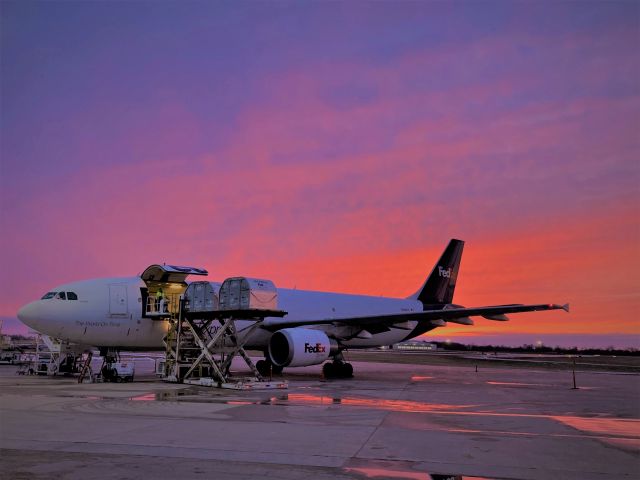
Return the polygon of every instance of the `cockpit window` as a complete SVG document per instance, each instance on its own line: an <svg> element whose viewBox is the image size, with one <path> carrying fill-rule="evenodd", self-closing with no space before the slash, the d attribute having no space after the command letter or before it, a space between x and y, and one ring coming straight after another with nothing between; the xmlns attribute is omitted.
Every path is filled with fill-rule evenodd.
<svg viewBox="0 0 640 480"><path fill-rule="evenodd" d="M63 300L78 300L78 295L74 292L49 292L40 298L43 299L48 299L55 298Z"/></svg>

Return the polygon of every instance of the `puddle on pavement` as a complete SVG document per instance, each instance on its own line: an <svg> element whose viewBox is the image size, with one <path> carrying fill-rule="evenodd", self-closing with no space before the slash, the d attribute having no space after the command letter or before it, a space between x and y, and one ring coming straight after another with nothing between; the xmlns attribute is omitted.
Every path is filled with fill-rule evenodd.
<svg viewBox="0 0 640 480"><path fill-rule="evenodd" d="M479 477L462 475L448 474L432 474L413 471L398 470L371 468L350 468L348 467L344 469L348 473L358 473L363 475L367 478L374 479L388 479L425 480L493 480L486 477Z"/></svg>
<svg viewBox="0 0 640 480"><path fill-rule="evenodd" d="M605 436L629 438L638 441L639 437L637 433L640 429L640 420L596 417L586 418L573 415L551 415L531 413L520 413L489 411L473 411L480 405L461 405L426 403L408 400L322 395L316 395L309 393L285 393L259 398L251 398L218 393L206 388L192 387L186 389L147 393L127 398L133 401L172 401L223 404L233 406L268 405L275 406L306 406L310 405L325 406L339 405L406 413L428 413L462 415L489 417L502 417L544 419L557 421L592 436ZM101 397L85 397L93 399L101 399Z"/></svg>
<svg viewBox="0 0 640 480"><path fill-rule="evenodd" d="M488 381L487 380L486 384L495 386L518 387L562 387L562 385L558 385L539 383L508 382ZM592 390L599 389L599 387L577 387L576 390Z"/></svg>
<svg viewBox="0 0 640 480"><path fill-rule="evenodd" d="M486 383L489 385L502 386L524 386L545 387L551 387L555 385L547 384L537 384L531 383L511 382L487 381Z"/></svg>
<svg viewBox="0 0 640 480"><path fill-rule="evenodd" d="M422 472L416 469L411 468L407 466L370 466L344 467L344 472L359 474L368 479L394 479L417 480L499 480L495 478L491 479L487 477L483 477L443 473L432 473Z"/></svg>
<svg viewBox="0 0 640 480"><path fill-rule="evenodd" d="M152 393L149 393L145 394L132 397L129 398L129 400L138 401L153 401L157 400L157 394Z"/></svg>
<svg viewBox="0 0 640 480"><path fill-rule="evenodd" d="M427 413L432 412L455 411L462 409L477 407L477 405L462 405L440 404L429 403L406 400L375 398L349 397L335 398L318 395L302 394L289 394L288 397L289 402L304 404L337 404L355 406L397 412Z"/></svg>
<svg viewBox="0 0 640 480"><path fill-rule="evenodd" d="M552 418L575 429L592 434L597 435L624 437L640 440L640 420L634 419L612 418L591 417L591 418L568 416L557 416Z"/></svg>
<svg viewBox="0 0 640 480"><path fill-rule="evenodd" d="M429 376L414 375L411 377L411 381L414 382L424 381L427 380L435 378L431 376Z"/></svg>
<svg viewBox="0 0 640 480"><path fill-rule="evenodd" d="M224 404L237 406L250 405L273 405L282 402L287 402L287 395L271 396L267 398L255 399L250 399L220 395L210 389L193 387L177 390L158 392L152 392L130 397L129 400L136 401L169 401Z"/></svg>
<svg viewBox="0 0 640 480"><path fill-rule="evenodd" d="M598 439L616 446L636 452L640 450L640 420L596 417L587 418L570 415L555 415L486 411L473 411L468 409L477 409L480 405L457 405L428 403L406 400L330 395L321 395L309 393L281 393L277 395L258 397L254 394L250 397L216 391L202 387L189 387L183 389L158 392L150 392L127 398L133 401L163 401L209 403L237 406L265 405L276 406L312 406L329 407L338 405L356 407L393 412L445 414L469 416L520 418L551 420L565 425L579 431L578 436L567 431L548 435L562 437L581 437ZM480 477L453 475L434 475L409 469L387 468L357 465L349 468L351 472L361 474L368 478L442 479L446 478L468 480L485 478ZM486 430L447 429L451 432L466 433L486 433ZM504 434L523 435L538 435L534 432L503 432Z"/></svg>
<svg viewBox="0 0 640 480"><path fill-rule="evenodd" d="M398 412L422 413L456 411L477 407L477 405L462 405L436 404L405 400L341 396L319 395L304 393L286 393L260 398L251 398L218 394L203 388L187 388L179 390L147 393L128 398L133 401L172 401L223 404L237 406L260 405L287 406L297 406L316 405L320 406L343 405Z"/></svg>

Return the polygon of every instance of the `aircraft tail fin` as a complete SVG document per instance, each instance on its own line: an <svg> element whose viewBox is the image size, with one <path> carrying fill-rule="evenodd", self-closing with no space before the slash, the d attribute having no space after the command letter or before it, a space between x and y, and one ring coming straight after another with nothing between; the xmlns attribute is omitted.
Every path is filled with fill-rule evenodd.
<svg viewBox="0 0 640 480"><path fill-rule="evenodd" d="M410 297L418 300L425 304L447 304L452 303L455 288L464 245L464 241L455 239L451 239L449 243L420 290Z"/></svg>

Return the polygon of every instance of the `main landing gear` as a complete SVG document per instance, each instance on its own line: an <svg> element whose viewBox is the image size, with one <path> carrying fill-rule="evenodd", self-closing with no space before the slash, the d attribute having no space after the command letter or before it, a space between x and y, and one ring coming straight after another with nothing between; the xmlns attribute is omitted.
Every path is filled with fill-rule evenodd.
<svg viewBox="0 0 640 480"><path fill-rule="evenodd" d="M337 378L353 378L353 368L351 364L343 361L344 360L335 359L334 361L325 363L322 369L323 374L326 379Z"/></svg>
<svg viewBox="0 0 640 480"><path fill-rule="evenodd" d="M256 368L262 377L270 377L273 375L277 375L282 374L283 368L275 365L267 359L262 359L264 360L259 360L256 364Z"/></svg>
<svg viewBox="0 0 640 480"><path fill-rule="evenodd" d="M353 378L353 368L351 364L345 361L341 354L335 356L333 361L323 364L322 372L325 379L349 378ZM280 375L283 371L283 367L274 365L267 356L267 358L257 361L255 366L261 376L269 378L273 375Z"/></svg>

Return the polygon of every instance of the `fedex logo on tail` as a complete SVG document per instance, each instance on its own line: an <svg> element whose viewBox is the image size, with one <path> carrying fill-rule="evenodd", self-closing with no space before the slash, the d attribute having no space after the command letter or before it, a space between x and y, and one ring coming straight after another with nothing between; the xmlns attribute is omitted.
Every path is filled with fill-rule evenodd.
<svg viewBox="0 0 640 480"><path fill-rule="evenodd" d="M441 266L438 266L438 272L440 277L449 278L451 277L451 268L445 269Z"/></svg>

